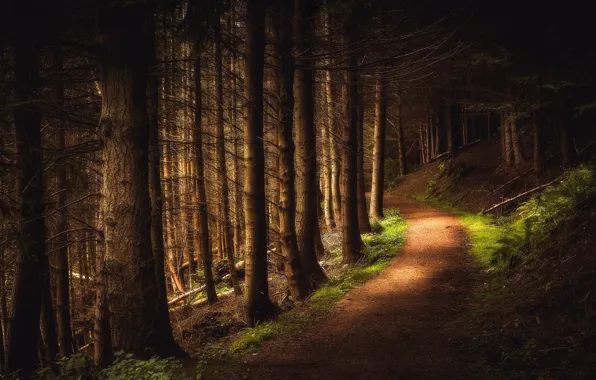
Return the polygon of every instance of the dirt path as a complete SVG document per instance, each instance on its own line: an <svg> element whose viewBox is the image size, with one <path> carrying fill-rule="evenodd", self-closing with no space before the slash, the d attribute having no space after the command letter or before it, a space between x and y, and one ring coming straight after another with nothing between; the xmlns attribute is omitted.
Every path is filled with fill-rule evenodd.
<svg viewBox="0 0 596 380"><path fill-rule="evenodd" d="M475 358L457 352L459 332L449 323L466 311L473 287L477 284L479 271L467 254L465 236L456 219L421 203L388 196L385 201L387 207L398 207L409 223L406 247L379 276L350 292L339 304L328 318L307 328L299 334L266 342L258 353L245 359L239 378L247 379L484 379L483 375L475 369Z"/></svg>

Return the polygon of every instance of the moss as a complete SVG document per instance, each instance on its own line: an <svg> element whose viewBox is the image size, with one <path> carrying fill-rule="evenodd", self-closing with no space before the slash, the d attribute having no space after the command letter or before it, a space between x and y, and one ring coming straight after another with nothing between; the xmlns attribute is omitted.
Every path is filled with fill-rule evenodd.
<svg viewBox="0 0 596 380"><path fill-rule="evenodd" d="M326 315L345 294L354 287L372 278L389 264L391 258L395 256L404 243L407 226L405 221L399 214L396 209L385 210L385 218L379 222L375 232L362 235L364 246L362 260L356 265L349 267L338 276L330 279L325 285L313 293L300 307L280 315L276 320L260 324L254 328L244 330L236 336L229 349L230 353L237 354L256 351L260 346L262 342L279 335L290 333L303 327L322 316Z"/></svg>
<svg viewBox="0 0 596 380"><path fill-rule="evenodd" d="M275 322L265 322L251 329L242 332L232 343L229 351L233 353L241 351L251 352L259 348L262 342L271 338L274 334L274 330L281 327Z"/></svg>

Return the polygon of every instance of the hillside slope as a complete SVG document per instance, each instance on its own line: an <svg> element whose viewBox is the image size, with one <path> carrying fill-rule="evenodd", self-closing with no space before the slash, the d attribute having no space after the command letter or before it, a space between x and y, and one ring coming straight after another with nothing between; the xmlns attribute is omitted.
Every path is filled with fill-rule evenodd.
<svg viewBox="0 0 596 380"><path fill-rule="evenodd" d="M467 334L457 349L466 352L481 353L499 378L518 379L592 379L596 374L596 256L596 165L586 164L561 174L557 169L550 168L550 176L536 177L531 172L524 175L500 165L498 144L483 143L461 152L451 163L446 157L421 167L403 179L391 193L406 196L417 196L455 212L468 230L471 254L484 266L489 275L486 287L477 293L471 312L454 324ZM555 178L556 182L545 190L511 203L498 211L498 215L480 216L477 212L543 183L549 182Z"/></svg>
<svg viewBox="0 0 596 380"><path fill-rule="evenodd" d="M406 197L417 195L425 195L441 199L459 208L473 212L477 212L498 203L507 198L528 190L555 178L562 172L559 168L551 167L546 175L539 177L535 176L529 166L519 170L504 167L502 163L500 145L493 141L482 141L463 149L454 159L444 156L428 164L420 166L412 173L398 180L398 184L390 190L391 194Z"/></svg>

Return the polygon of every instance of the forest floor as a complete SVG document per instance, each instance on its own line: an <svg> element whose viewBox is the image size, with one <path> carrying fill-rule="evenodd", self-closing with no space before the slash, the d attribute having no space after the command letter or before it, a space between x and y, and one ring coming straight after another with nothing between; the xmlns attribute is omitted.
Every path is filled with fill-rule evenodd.
<svg viewBox="0 0 596 380"><path fill-rule="evenodd" d="M217 371L217 378L271 379L488 379L480 357L460 349L466 339L456 321L467 312L475 290L483 281L482 271L467 253L467 239L464 229L456 218L417 201L386 195L385 206L398 208L409 225L406 244L402 251L377 277L352 290L341 300L327 318L316 322L300 331L263 342L261 349L257 352L238 358L236 363L226 363L225 368Z"/></svg>

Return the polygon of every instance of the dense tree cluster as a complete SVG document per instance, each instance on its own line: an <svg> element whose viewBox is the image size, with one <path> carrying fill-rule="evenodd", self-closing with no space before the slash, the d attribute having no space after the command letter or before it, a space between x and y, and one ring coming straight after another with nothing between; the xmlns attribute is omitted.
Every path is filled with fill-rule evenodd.
<svg viewBox="0 0 596 380"><path fill-rule="evenodd" d="M551 29L549 14L521 39L503 33L504 24L488 9L455 1L439 6L382 0L321 1L305 0L129 0L74 1L12 0L0 12L0 353L3 372L21 371L26 376L37 368L92 345L96 366L109 366L117 349L144 357L185 355L172 335L168 305L179 295L206 290L208 304L218 302L214 267L222 262L238 301L244 303L247 324L253 326L279 312L269 294L268 271L282 267L293 300L303 300L327 279L318 261L324 249L320 236L326 231L341 230L343 260L347 265L359 262L362 245L360 234L371 230L370 219L383 219L383 192L389 179L444 154L455 156L461 148L480 139L500 139L504 166L543 173L550 158L568 166L590 151L590 132L582 127L594 108L590 70L573 71L567 61L594 63L569 32ZM483 23L485 33L476 34Z"/></svg>

